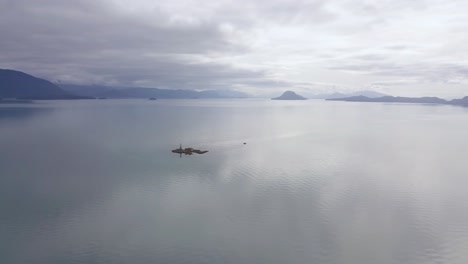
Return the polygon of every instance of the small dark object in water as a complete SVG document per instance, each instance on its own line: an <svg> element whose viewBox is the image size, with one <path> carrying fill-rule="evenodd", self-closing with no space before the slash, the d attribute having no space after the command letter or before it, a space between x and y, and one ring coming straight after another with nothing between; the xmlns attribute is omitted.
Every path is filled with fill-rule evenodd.
<svg viewBox="0 0 468 264"><path fill-rule="evenodd" d="M200 154L204 154L208 152L209 151L198 150L200 149L186 148L184 150L180 144L180 147L177 149L172 150L173 153L181 154L179 155L182 156L182 154L187 155L193 155L193 153Z"/></svg>
<svg viewBox="0 0 468 264"><path fill-rule="evenodd" d="M246 145L248 143L245 142L242 144Z"/></svg>
<svg viewBox="0 0 468 264"><path fill-rule="evenodd" d="M152 97L150 98L148 99L150 100L158 100L156 98Z"/></svg>

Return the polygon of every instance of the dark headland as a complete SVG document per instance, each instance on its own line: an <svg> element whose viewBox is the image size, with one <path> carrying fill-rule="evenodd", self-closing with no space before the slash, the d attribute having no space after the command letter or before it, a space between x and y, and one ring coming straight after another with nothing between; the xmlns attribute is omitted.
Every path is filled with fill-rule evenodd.
<svg viewBox="0 0 468 264"><path fill-rule="evenodd" d="M11 98L31 100L45 100L68 99L89 99L89 97L83 96L78 96L65 91L56 85L50 82L19 71L0 69L0 97L5 98Z"/></svg>
<svg viewBox="0 0 468 264"><path fill-rule="evenodd" d="M407 103L426 104L449 105L455 105L468 107L468 96L461 99L455 99L450 101L446 100L436 97L420 97L416 98L410 97L400 97L386 96L375 98L371 98L364 96L356 96L352 97L342 98L326 99L332 101L336 101L359 102L376 102L399 103Z"/></svg>
<svg viewBox="0 0 468 264"><path fill-rule="evenodd" d="M293 91L285 91L281 96L274 98L270 98L273 100L307 100L306 98L297 94Z"/></svg>

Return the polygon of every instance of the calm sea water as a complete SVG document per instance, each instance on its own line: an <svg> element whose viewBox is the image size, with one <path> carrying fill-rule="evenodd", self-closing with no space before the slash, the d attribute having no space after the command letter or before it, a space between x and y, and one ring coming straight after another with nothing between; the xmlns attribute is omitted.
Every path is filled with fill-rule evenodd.
<svg viewBox="0 0 468 264"><path fill-rule="evenodd" d="M44 102L25 105L0 105L0 264L38 263L42 264L85 263L174 263L292 264L365 263L468 263L468 108L445 106L315 101L287 102L263 100L97 100L93 101ZM181 157L169 151L180 145L209 150L207 154Z"/></svg>

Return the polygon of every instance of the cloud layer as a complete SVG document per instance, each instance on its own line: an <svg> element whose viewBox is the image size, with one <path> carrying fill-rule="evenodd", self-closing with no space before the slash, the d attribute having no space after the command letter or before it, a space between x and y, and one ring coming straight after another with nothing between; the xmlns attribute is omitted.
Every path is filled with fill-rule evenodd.
<svg viewBox="0 0 468 264"><path fill-rule="evenodd" d="M397 95L434 95L450 97L468 94L468 5L466 1L417 0L413 1L298 0L212 1L175 0L167 1L133 0L88 0L72 1L50 0L0 0L0 68L13 68L57 81L80 84L100 84L155 87L175 89L237 89L254 94L267 95L286 89L315 93L334 91L373 89Z"/></svg>

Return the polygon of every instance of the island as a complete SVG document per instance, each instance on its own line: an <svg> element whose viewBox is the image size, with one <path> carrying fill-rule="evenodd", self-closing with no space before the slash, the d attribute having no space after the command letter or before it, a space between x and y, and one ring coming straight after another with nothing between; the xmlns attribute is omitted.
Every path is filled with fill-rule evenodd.
<svg viewBox="0 0 468 264"><path fill-rule="evenodd" d="M297 94L293 91L286 91L280 96L275 98L271 98L271 100L306 100L308 99L304 97Z"/></svg>
<svg viewBox="0 0 468 264"><path fill-rule="evenodd" d="M193 153L200 154L204 154L208 152L209 151L204 150L204 151L198 149L190 148L182 148L182 145L179 145L181 146L177 149L172 150L173 153L181 154L179 155L182 156L182 154L187 155L193 155Z"/></svg>

